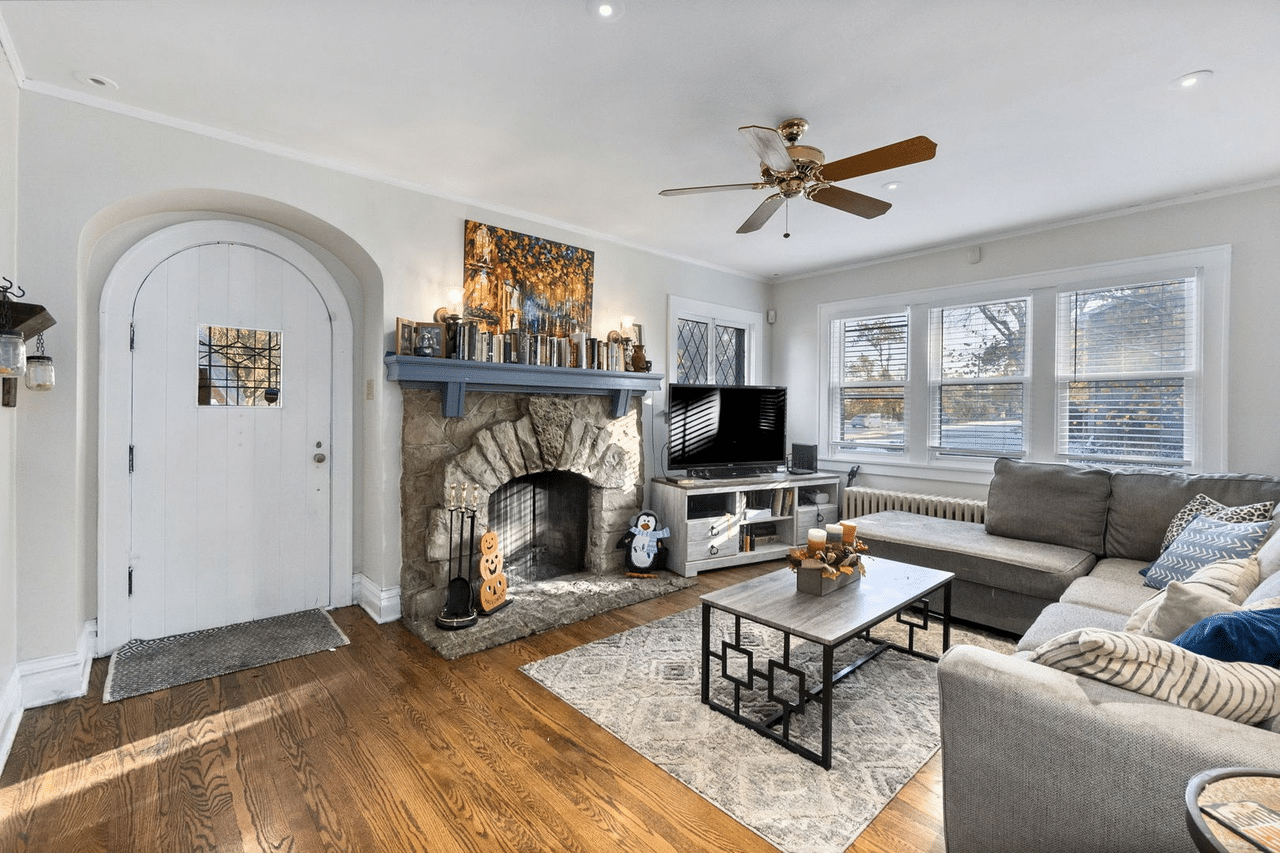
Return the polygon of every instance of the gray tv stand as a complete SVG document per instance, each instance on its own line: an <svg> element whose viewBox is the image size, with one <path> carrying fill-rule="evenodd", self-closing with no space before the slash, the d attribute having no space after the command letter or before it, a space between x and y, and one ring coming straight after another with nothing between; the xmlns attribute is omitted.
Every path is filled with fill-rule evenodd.
<svg viewBox="0 0 1280 853"><path fill-rule="evenodd" d="M659 522L672 532L665 542L668 549L668 569L687 578L702 571L783 558L791 548L805 544L808 530L839 521L839 493L843 475L818 473L801 475L779 473L770 475L713 479L654 478L650 484L650 507L658 514ZM825 494L826 499L816 504L813 500L814 493Z"/></svg>

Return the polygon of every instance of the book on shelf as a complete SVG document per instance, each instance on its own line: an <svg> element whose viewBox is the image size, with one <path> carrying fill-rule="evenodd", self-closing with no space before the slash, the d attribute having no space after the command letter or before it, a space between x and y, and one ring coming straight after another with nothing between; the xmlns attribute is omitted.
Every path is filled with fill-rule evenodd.
<svg viewBox="0 0 1280 853"><path fill-rule="evenodd" d="M1259 803L1250 801L1212 803L1201 806L1201 811L1263 850L1280 853L1280 813Z"/></svg>
<svg viewBox="0 0 1280 853"><path fill-rule="evenodd" d="M776 516L783 515L782 511L784 496L790 490L778 489L772 490L772 514Z"/></svg>

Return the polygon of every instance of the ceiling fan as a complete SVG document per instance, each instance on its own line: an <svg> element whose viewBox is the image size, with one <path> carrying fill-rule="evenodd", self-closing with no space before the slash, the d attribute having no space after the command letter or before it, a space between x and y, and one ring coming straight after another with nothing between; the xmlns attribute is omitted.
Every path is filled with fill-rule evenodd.
<svg viewBox="0 0 1280 853"><path fill-rule="evenodd" d="M808 128L808 122L801 118L791 118L774 128L752 125L740 127L740 131L761 160L761 178L756 182L679 188L662 190L659 195L668 196L731 190L772 188L777 191L766 198L738 229L737 233L748 233L760 229L785 201L802 195L816 202L868 219L883 215L892 206L888 202L835 186L835 182L932 159L936 152L936 143L924 136L918 136L828 163L822 150L797 143Z"/></svg>

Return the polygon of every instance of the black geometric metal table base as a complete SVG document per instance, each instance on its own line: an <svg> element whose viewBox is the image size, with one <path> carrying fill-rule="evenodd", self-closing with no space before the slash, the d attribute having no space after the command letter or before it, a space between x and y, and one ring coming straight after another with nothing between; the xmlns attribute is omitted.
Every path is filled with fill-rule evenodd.
<svg viewBox="0 0 1280 853"><path fill-rule="evenodd" d="M942 648L945 652L950 642L951 589L949 580L932 591L943 592L942 612L933 611L927 596L903 605L895 615L898 621L908 626L908 644L903 646L872 637L870 627L833 644L822 644L822 665L820 681L816 686L808 686L809 675L791 663L792 632L775 626L765 626L747 617L722 611L733 618L732 640L721 640L718 650L713 649L711 623L714 604L702 602L702 674L701 699L704 704L826 769L830 769L832 758L833 688L843 679L890 648L936 662L938 657L915 649L915 630L929 630L930 619L938 620L942 629ZM750 622L782 634L783 646L781 658L769 658L763 670L755 666L755 650L745 647L742 641L742 624L745 617ZM820 729L821 744L819 750L792 737L792 717L804 713L811 702L819 704L822 717ZM754 686L757 678L765 685L764 698L779 710L764 721L743 712L745 699L761 700ZM854 638L872 643L873 647L837 672L835 668L835 652ZM732 686L732 704L724 704L711 695L712 661L719 661L718 677Z"/></svg>

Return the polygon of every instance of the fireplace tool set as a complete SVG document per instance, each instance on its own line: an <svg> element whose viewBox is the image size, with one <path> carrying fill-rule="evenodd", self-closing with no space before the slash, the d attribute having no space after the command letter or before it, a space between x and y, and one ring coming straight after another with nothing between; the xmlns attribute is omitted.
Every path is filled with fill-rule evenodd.
<svg viewBox="0 0 1280 853"><path fill-rule="evenodd" d="M441 629L454 630L470 627L477 623L478 615L472 585L472 566L475 561L475 524L479 499L479 486L471 483L468 501L468 485L448 484L449 542L448 568L449 576L444 607L435 620ZM507 597L507 579L502 570L502 556L498 549L498 536L492 530L481 536L480 570L481 574L480 612L488 615L510 603Z"/></svg>

